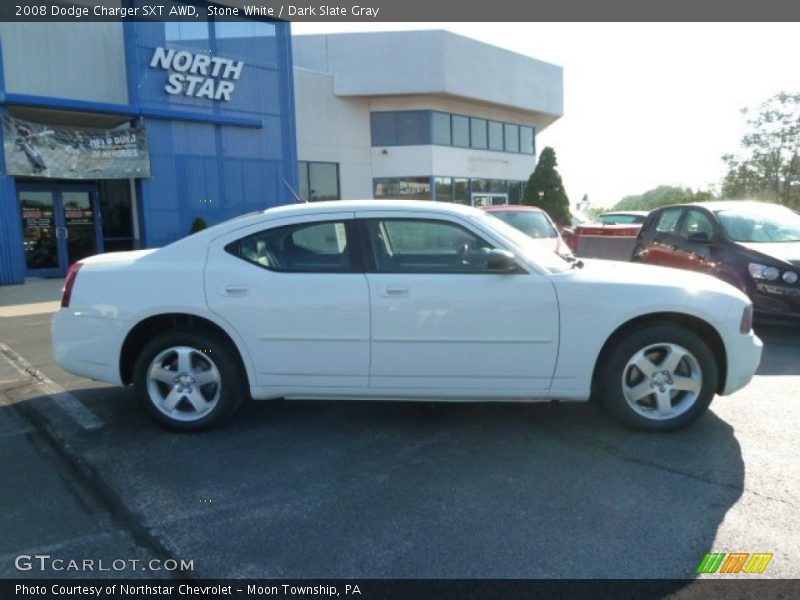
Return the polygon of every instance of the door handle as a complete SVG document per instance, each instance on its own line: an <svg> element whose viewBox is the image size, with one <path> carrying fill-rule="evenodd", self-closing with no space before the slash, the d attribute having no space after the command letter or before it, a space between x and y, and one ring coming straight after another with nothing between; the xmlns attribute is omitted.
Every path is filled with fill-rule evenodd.
<svg viewBox="0 0 800 600"><path fill-rule="evenodd" d="M225 295L243 295L247 293L248 289L246 285L240 284L227 284L224 289Z"/></svg>
<svg viewBox="0 0 800 600"><path fill-rule="evenodd" d="M387 297L405 297L409 295L409 289L404 286L395 285L393 286L386 286L381 293L382 296Z"/></svg>

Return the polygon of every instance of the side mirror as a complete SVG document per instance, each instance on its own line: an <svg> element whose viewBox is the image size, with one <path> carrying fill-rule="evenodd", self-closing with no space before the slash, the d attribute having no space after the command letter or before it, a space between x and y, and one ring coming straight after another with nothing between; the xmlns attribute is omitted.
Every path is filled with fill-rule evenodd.
<svg viewBox="0 0 800 600"><path fill-rule="evenodd" d="M487 258L487 264L488 270L498 272L512 272L518 270L518 266L515 255L508 251L500 249L491 249Z"/></svg>
<svg viewBox="0 0 800 600"><path fill-rule="evenodd" d="M698 232L690 234L687 238L689 242L708 245L712 244L713 241L707 232Z"/></svg>

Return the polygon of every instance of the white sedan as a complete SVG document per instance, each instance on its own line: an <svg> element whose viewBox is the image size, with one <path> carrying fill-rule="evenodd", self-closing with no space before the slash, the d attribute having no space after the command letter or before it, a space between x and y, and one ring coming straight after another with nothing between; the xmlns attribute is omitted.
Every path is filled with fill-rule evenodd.
<svg viewBox="0 0 800 600"><path fill-rule="evenodd" d="M230 220L159 249L105 254L85 259L70 268L60 310L53 319L53 350L59 366L72 373L118 385L131 385L146 410L158 423L176 430L202 430L229 418L245 398L489 401L599 400L615 418L627 425L648 430L670 430L689 424L706 410L715 394L728 395L749 383L759 363L762 345L751 329L752 305L742 292L710 276L645 265L598 261L570 263L537 248L526 235L481 211L447 203L400 201L341 201L284 206Z"/></svg>

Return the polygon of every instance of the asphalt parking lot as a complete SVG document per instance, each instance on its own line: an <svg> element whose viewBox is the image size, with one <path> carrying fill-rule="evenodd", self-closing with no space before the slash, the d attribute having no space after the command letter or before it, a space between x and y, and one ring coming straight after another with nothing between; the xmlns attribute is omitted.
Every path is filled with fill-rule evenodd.
<svg viewBox="0 0 800 600"><path fill-rule="evenodd" d="M65 558L192 560L194 577L340 578L691 578L706 552L769 552L775 555L761 577L800 578L800 329L759 328L766 345L760 372L748 387L730 397L715 399L710 412L689 428L666 436L622 431L589 404L452 404L351 402L265 402L248 404L228 427L210 433L181 435L160 430L137 408L130 390L97 384L68 375L53 364L49 348L49 314L0 319L0 434L4 490L0 495L0 577L86 576L80 573L20 572L13 566L16 555L44 552ZM97 420L88 429L57 398L59 389L68 390ZM164 576L168 573L125 570L104 575Z"/></svg>

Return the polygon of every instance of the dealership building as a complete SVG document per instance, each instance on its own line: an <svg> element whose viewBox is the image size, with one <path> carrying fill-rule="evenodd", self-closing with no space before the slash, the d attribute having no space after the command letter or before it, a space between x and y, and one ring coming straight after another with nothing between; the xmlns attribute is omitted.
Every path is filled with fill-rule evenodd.
<svg viewBox="0 0 800 600"><path fill-rule="evenodd" d="M522 186L534 167L536 135L562 115L562 72L559 67L443 31L291 36L289 23L246 20L236 21L0 24L0 106L4 152L0 153L0 285L23 283L26 277L62 276L70 263L94 253L164 245L188 234L193 227L279 204L345 198L414 198L478 205L519 201Z"/></svg>

